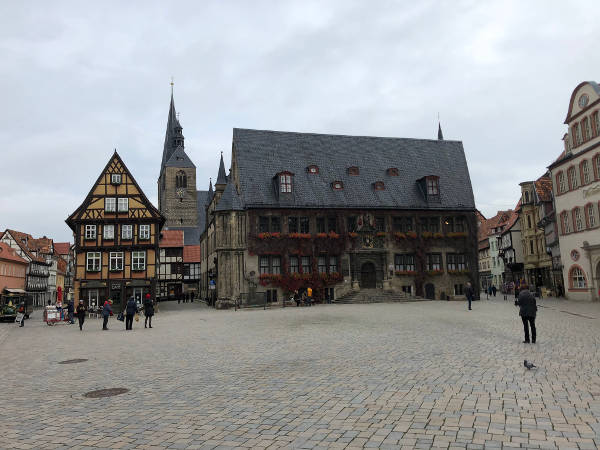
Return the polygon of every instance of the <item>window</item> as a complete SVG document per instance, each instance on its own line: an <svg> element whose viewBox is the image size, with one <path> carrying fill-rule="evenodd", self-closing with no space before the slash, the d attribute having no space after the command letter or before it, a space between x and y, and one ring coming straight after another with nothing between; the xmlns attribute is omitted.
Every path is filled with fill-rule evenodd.
<svg viewBox="0 0 600 450"><path fill-rule="evenodd" d="M316 219L316 223L317 233L326 233L325 218L323 217L317 217Z"/></svg>
<svg viewBox="0 0 600 450"><path fill-rule="evenodd" d="M464 288L463 284L454 284L454 295L463 295L464 293Z"/></svg>
<svg viewBox="0 0 600 450"><path fill-rule="evenodd" d="M583 230L583 222L580 208L576 207L578 208L574 208L573 213L574 219L575 231L579 231Z"/></svg>
<svg viewBox="0 0 600 450"><path fill-rule="evenodd" d="M530 192L526 191L524 193L524 203L529 203L529 193Z"/></svg>
<svg viewBox="0 0 600 450"><path fill-rule="evenodd" d="M260 256L259 267L260 274L268 274L269 272L269 256Z"/></svg>
<svg viewBox="0 0 600 450"><path fill-rule="evenodd" d="M295 273L299 273L299 264L298 257L296 256L290 256L289 259L290 266L289 264L290 269L290 273L294 274Z"/></svg>
<svg viewBox="0 0 600 450"><path fill-rule="evenodd" d="M281 221L279 216L271 216L271 232L277 232L277 233L281 232Z"/></svg>
<svg viewBox="0 0 600 450"><path fill-rule="evenodd" d="M85 225L85 239L95 239L96 237L96 225Z"/></svg>
<svg viewBox="0 0 600 450"><path fill-rule="evenodd" d="M529 228L533 227L531 225L531 216L529 215L527 215L527 224L528 228Z"/></svg>
<svg viewBox="0 0 600 450"><path fill-rule="evenodd" d="M569 216L567 212L566 211L561 214L561 222L563 234L566 234L571 233L571 229L570 225Z"/></svg>
<svg viewBox="0 0 600 450"><path fill-rule="evenodd" d="M118 212L127 212L128 210L128 198L118 198Z"/></svg>
<svg viewBox="0 0 600 450"><path fill-rule="evenodd" d="M413 221L412 217L394 217L393 220L393 229L394 231L403 232L408 232L413 231Z"/></svg>
<svg viewBox="0 0 600 450"><path fill-rule="evenodd" d="M146 240L150 239L150 225L148 224L141 224L139 230L139 239L142 240Z"/></svg>
<svg viewBox="0 0 600 450"><path fill-rule="evenodd" d="M348 168L348 173L349 175L358 176L359 174L359 168L355 166L353 166Z"/></svg>
<svg viewBox="0 0 600 450"><path fill-rule="evenodd" d="M567 171L567 175L570 189L574 189L578 187L578 184L576 175L576 171L575 167L570 167Z"/></svg>
<svg viewBox="0 0 600 450"><path fill-rule="evenodd" d="M182 250L181 248L173 247L169 247L164 249L165 258L166 257L181 257L182 255Z"/></svg>
<svg viewBox="0 0 600 450"><path fill-rule="evenodd" d="M336 217L328 217L328 232L332 232L336 233L337 231L337 222Z"/></svg>
<svg viewBox="0 0 600 450"><path fill-rule="evenodd" d="M431 271L438 270L442 270L442 255L440 254L427 254L427 270Z"/></svg>
<svg viewBox="0 0 600 450"><path fill-rule="evenodd" d="M264 232L269 232L269 225L270 221L268 216L259 216L259 232L263 233Z"/></svg>
<svg viewBox="0 0 600 450"><path fill-rule="evenodd" d="M307 169L308 173L313 174L317 174L319 173L319 169L318 166L314 165L309 165Z"/></svg>
<svg viewBox="0 0 600 450"><path fill-rule="evenodd" d="M110 225L106 224L103 227L103 238L107 240L111 240L114 239L114 225Z"/></svg>
<svg viewBox="0 0 600 450"><path fill-rule="evenodd" d="M461 270L466 270L465 255L463 254L456 254L449 253L447 256L447 268L450 272L452 270L456 271Z"/></svg>
<svg viewBox="0 0 600 450"><path fill-rule="evenodd" d="M291 233L297 233L298 231L298 218L296 217L289 217L288 220L288 232Z"/></svg>
<svg viewBox="0 0 600 450"><path fill-rule="evenodd" d="M385 190L385 186L384 182L380 181L378 181L374 183L374 189L377 190Z"/></svg>
<svg viewBox="0 0 600 450"><path fill-rule="evenodd" d="M600 154L598 154L594 157L595 175L596 179L600 179Z"/></svg>
<svg viewBox="0 0 600 450"><path fill-rule="evenodd" d="M381 216L379 216L375 218L375 223L376 231L380 232L384 232L386 231L385 222L385 217Z"/></svg>
<svg viewBox="0 0 600 450"><path fill-rule="evenodd" d="M88 252L86 255L86 270L92 272L96 272L101 270L101 253L99 252Z"/></svg>
<svg viewBox="0 0 600 450"><path fill-rule="evenodd" d="M532 240L529 241L530 245L530 255L534 255L534 241Z"/></svg>
<svg viewBox="0 0 600 450"><path fill-rule="evenodd" d="M562 171L557 174L558 193L563 193L567 191L567 189L565 177L563 172Z"/></svg>
<svg viewBox="0 0 600 450"><path fill-rule="evenodd" d="M421 231L427 231L432 233L436 233L439 232L439 217L424 217L420 219L421 227Z"/></svg>
<svg viewBox="0 0 600 450"><path fill-rule="evenodd" d="M292 191L291 174L287 173L282 173L284 174L280 174L279 178L280 182L280 192L283 193L291 193Z"/></svg>
<svg viewBox="0 0 600 450"><path fill-rule="evenodd" d="M597 111L592 115L595 131L595 136L599 136L600 134L600 116L598 111Z"/></svg>
<svg viewBox="0 0 600 450"><path fill-rule="evenodd" d="M311 260L310 256L302 256L301 260L302 264L302 272L305 273L311 273Z"/></svg>
<svg viewBox="0 0 600 450"><path fill-rule="evenodd" d="M123 240L130 240L132 239L133 229L133 225L122 225L121 230L121 236Z"/></svg>
<svg viewBox="0 0 600 450"><path fill-rule="evenodd" d="M577 146L581 144L582 143L582 139L581 128L577 125L579 124L575 124L573 127L574 141L574 146Z"/></svg>
<svg viewBox="0 0 600 450"><path fill-rule="evenodd" d="M318 257L318 272L321 273L326 273L327 271L327 257L324 255Z"/></svg>
<svg viewBox="0 0 600 450"><path fill-rule="evenodd" d="M357 217L355 216L348 216L347 219L347 231L349 232L353 232L356 230L357 224Z"/></svg>
<svg viewBox="0 0 600 450"><path fill-rule="evenodd" d="M281 274L281 257L279 256L272 256L271 259L271 273L274 274Z"/></svg>
<svg viewBox="0 0 600 450"><path fill-rule="evenodd" d="M591 181L591 176L589 162L588 160L583 160L580 166L581 175L582 179L582 184L585 185L589 184Z"/></svg>
<svg viewBox="0 0 600 450"><path fill-rule="evenodd" d="M588 141L591 137L591 133L589 121L587 117L583 119L582 124L583 135L584 141Z"/></svg>
<svg viewBox="0 0 600 450"><path fill-rule="evenodd" d="M121 183L121 174L112 174L111 177L111 184L116 185L120 185Z"/></svg>
<svg viewBox="0 0 600 450"><path fill-rule="evenodd" d="M333 189L335 190L339 190L343 189L343 183L340 181L334 181L332 184Z"/></svg>
<svg viewBox="0 0 600 450"><path fill-rule="evenodd" d="M105 212L115 212L116 210L116 198L107 198L109 197L105 198Z"/></svg>
<svg viewBox="0 0 600 450"><path fill-rule="evenodd" d="M387 171L387 175L390 176L398 176L398 169L396 168L388 168Z"/></svg>
<svg viewBox="0 0 600 450"><path fill-rule="evenodd" d="M448 232L464 232L465 230L465 224L464 217L460 216L456 217L447 217L444 222L446 226Z"/></svg>
<svg viewBox="0 0 600 450"><path fill-rule="evenodd" d="M187 188L187 177L184 171L181 170L176 173L176 188Z"/></svg>
<svg viewBox="0 0 600 450"><path fill-rule="evenodd" d="M597 222L595 216L595 212L594 205L589 203L586 207L586 213L588 226L591 228L595 227Z"/></svg>
<svg viewBox="0 0 600 450"><path fill-rule="evenodd" d="M123 260L124 262L123 252L110 252L109 261L110 264L109 267L111 271L122 271L123 269Z"/></svg>
<svg viewBox="0 0 600 450"><path fill-rule="evenodd" d="M306 234L310 233L309 222L309 218L307 217L300 217L299 219L300 229L300 233L302 233Z"/></svg>
<svg viewBox="0 0 600 450"><path fill-rule="evenodd" d="M439 195L439 187L438 178L434 177L429 177L426 179L427 187L427 195L430 196L435 196Z"/></svg>
<svg viewBox="0 0 600 450"><path fill-rule="evenodd" d="M587 286L586 278L582 270L579 267L575 266L571 270L570 277L571 287L578 289L585 289Z"/></svg>
<svg viewBox="0 0 600 450"><path fill-rule="evenodd" d="M145 270L145 251L133 251L132 254L132 270L136 271L140 271Z"/></svg>
<svg viewBox="0 0 600 450"><path fill-rule="evenodd" d="M337 260L338 260L337 256L330 256L329 261L329 271L330 273L334 273L338 272L338 265Z"/></svg>
<svg viewBox="0 0 600 450"><path fill-rule="evenodd" d="M410 254L396 254L394 258L395 271L415 271L414 255Z"/></svg>

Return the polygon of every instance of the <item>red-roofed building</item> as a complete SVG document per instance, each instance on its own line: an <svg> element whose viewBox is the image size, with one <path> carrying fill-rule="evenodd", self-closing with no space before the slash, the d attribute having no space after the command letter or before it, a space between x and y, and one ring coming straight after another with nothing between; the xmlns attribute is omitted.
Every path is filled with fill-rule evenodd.
<svg viewBox="0 0 600 450"><path fill-rule="evenodd" d="M184 291L194 298L198 295L200 279L201 255L201 249L200 245L186 245L183 250L184 272Z"/></svg>
<svg viewBox="0 0 600 450"><path fill-rule="evenodd" d="M29 262L17 254L15 250L11 248L7 243L0 242L0 293L6 288L15 289L21 289L25 290L26 273Z"/></svg>
<svg viewBox="0 0 600 450"><path fill-rule="evenodd" d="M181 300L184 292L183 276L184 272L184 263L183 259L184 253L184 232L180 230L163 229L160 235L157 280L157 299L161 301L170 300Z"/></svg>

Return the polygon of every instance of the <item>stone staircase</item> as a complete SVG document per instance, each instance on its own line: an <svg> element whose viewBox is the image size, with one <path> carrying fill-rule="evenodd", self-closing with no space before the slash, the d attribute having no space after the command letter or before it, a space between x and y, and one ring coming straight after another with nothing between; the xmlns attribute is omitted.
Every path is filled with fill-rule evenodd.
<svg viewBox="0 0 600 450"><path fill-rule="evenodd" d="M358 291L352 291L345 295L333 301L333 303L342 304L354 304L377 303L406 302L424 301L426 299L410 296L404 292L386 291L379 289L362 289Z"/></svg>

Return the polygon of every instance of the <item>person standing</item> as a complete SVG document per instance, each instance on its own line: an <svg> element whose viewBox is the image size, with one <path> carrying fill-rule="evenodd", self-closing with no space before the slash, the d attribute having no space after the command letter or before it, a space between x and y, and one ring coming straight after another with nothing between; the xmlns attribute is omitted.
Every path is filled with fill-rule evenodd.
<svg viewBox="0 0 600 450"><path fill-rule="evenodd" d="M470 282L466 282L465 294L468 301L468 310L472 310L472 306L471 306L474 296L474 294L472 286Z"/></svg>
<svg viewBox="0 0 600 450"><path fill-rule="evenodd" d="M138 311L137 304L133 296L131 297L130 297L126 305L126 330L132 330L132 326L134 317L135 315Z"/></svg>
<svg viewBox="0 0 600 450"><path fill-rule="evenodd" d="M70 324L74 324L74 304L73 300L69 300L67 308L69 321Z"/></svg>
<svg viewBox="0 0 600 450"><path fill-rule="evenodd" d="M80 331L82 331L83 323L84 325L85 316L87 309L82 299L80 299L78 305L76 309L76 312L78 319Z"/></svg>
<svg viewBox="0 0 600 450"><path fill-rule="evenodd" d="M152 328L152 318L154 314L154 306L151 297L149 293L148 292L145 296L144 305L145 325L145 329L149 324L149 328Z"/></svg>
<svg viewBox="0 0 600 450"><path fill-rule="evenodd" d="M536 333L535 320L537 311L537 307L535 297L529 290L527 284L521 284L518 299L514 304L520 307L519 315L521 316L524 328L524 339L523 343L530 343L530 335L529 328L531 328L531 342L535 344L536 342Z"/></svg>
<svg viewBox="0 0 600 450"><path fill-rule="evenodd" d="M308 287L307 290L307 300L308 306L312 306L312 297L313 291L311 287Z"/></svg>
<svg viewBox="0 0 600 450"><path fill-rule="evenodd" d="M492 292L494 297L496 297L497 287L496 289L495 285L492 285Z"/></svg>
<svg viewBox="0 0 600 450"><path fill-rule="evenodd" d="M294 292L294 296L293 297L296 304L298 308L300 306L301 298L299 293L298 290L295 290Z"/></svg>
<svg viewBox="0 0 600 450"><path fill-rule="evenodd" d="M103 326L102 330L108 330L107 326L109 317L113 313L112 310L111 306L112 302L110 299L107 299L104 304L103 307L102 311L103 319Z"/></svg>

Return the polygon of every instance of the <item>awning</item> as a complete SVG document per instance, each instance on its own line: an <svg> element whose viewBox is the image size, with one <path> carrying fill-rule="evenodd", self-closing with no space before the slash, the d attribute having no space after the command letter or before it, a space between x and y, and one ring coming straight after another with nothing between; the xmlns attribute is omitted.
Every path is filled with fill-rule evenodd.
<svg viewBox="0 0 600 450"><path fill-rule="evenodd" d="M26 294L26 291L22 289L16 288L5 288L4 290L9 293L20 294Z"/></svg>
<svg viewBox="0 0 600 450"><path fill-rule="evenodd" d="M127 286L138 287L146 286L150 285L150 281L148 280L134 279L136 280L132 280L126 283Z"/></svg>

